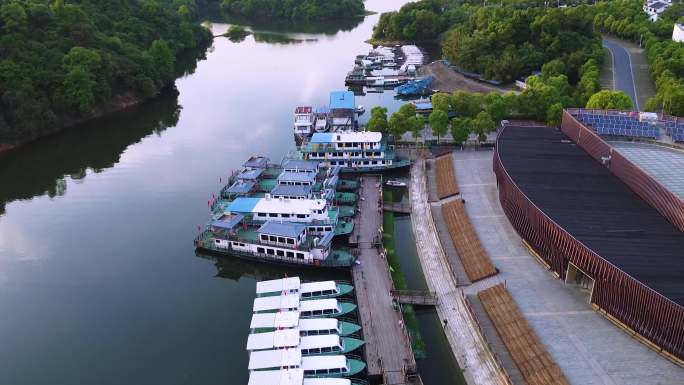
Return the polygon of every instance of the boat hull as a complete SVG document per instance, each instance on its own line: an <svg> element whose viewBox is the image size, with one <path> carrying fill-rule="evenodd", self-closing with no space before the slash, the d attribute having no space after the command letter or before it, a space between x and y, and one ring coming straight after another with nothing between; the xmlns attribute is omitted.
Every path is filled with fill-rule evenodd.
<svg viewBox="0 0 684 385"><path fill-rule="evenodd" d="M207 248L200 245L196 245L196 250L216 256L225 257L231 257L246 260L262 262L277 265L284 265L301 267L306 268L319 269L324 268L324 269L347 270L353 266L354 261L352 261L348 264L340 264L338 265L322 263L317 264L313 263L306 263L298 262L295 260L289 260L269 258L247 253L241 253L228 249L223 249Z"/></svg>

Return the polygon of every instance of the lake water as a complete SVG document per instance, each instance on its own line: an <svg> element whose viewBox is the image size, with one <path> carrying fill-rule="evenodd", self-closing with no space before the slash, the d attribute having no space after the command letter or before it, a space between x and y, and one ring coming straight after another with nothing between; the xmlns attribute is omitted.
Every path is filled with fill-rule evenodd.
<svg viewBox="0 0 684 385"><path fill-rule="evenodd" d="M219 37L194 72L176 80L177 92L170 92L138 108L48 137L0 157L0 384L245 384L248 378L245 347L256 278L280 277L284 269L230 260L217 261L196 256L192 242L198 227L208 219L207 201L229 174L252 154L263 154L277 160L292 146L291 113L297 104L325 105L331 90L342 89L346 72L351 69L355 54L368 51L366 43L378 14L341 25L299 26L302 32L284 33L284 27L254 27L256 34L238 43ZM356 104L388 106L392 112L401 104L388 93L359 97ZM397 8L402 1L369 0L366 7L377 12ZM431 378L450 377L449 368L434 361ZM445 355L444 340L428 346L429 355L435 345L440 355ZM332 277L328 272L307 273L307 278ZM227 25L213 24L215 34L226 31Z"/></svg>

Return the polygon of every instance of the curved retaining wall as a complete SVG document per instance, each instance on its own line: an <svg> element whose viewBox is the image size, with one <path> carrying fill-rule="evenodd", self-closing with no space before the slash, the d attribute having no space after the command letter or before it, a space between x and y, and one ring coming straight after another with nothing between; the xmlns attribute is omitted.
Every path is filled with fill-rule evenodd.
<svg viewBox="0 0 684 385"><path fill-rule="evenodd" d="M585 126L567 111L564 111L562 120L561 131L596 160L601 161L602 157L611 157L608 169L626 184L638 195L681 231L684 232L684 201L670 191L640 168L618 152L591 130Z"/></svg>
<svg viewBox="0 0 684 385"><path fill-rule="evenodd" d="M499 156L498 145L494 155L493 166L497 181L500 202L506 215L516 230L549 265L551 269L564 280L569 261L594 279L594 286L590 301L610 316L641 336L657 350L681 364L684 359L684 308L661 295L630 276L591 250L556 223L539 209L520 189L508 173ZM607 146L604 141L586 140L588 148L598 154Z"/></svg>

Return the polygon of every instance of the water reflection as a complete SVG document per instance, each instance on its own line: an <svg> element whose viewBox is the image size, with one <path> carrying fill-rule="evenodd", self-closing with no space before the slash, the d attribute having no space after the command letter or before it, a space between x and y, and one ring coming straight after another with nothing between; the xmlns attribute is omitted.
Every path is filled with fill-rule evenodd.
<svg viewBox="0 0 684 385"><path fill-rule="evenodd" d="M219 13L214 13L207 16L207 20L213 23L226 23L251 26L252 31L278 33L302 33L311 34L334 35L340 32L351 31L364 21L364 17L352 18L340 20L296 22L284 20L277 21L268 19L262 20L258 20L226 15Z"/></svg>
<svg viewBox="0 0 684 385"><path fill-rule="evenodd" d="M157 98L138 107L66 130L62 133L41 139L20 149L0 156L0 180L11 183L0 183L0 215L4 213L5 205L17 199L28 199L46 194L50 197L61 196L66 193L66 178L79 181L87 176L87 170L98 173L115 165L126 148L149 135L160 134L167 128L177 124L181 108L178 103L178 91L174 89L165 92Z"/></svg>

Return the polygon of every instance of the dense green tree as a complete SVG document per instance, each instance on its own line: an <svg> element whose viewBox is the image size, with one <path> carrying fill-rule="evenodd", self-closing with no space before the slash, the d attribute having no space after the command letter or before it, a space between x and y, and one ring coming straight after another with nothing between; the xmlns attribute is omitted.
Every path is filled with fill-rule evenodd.
<svg viewBox="0 0 684 385"><path fill-rule="evenodd" d="M449 121L447 113L441 110L434 110L429 116L428 121L434 135L438 136L438 140L447 133Z"/></svg>
<svg viewBox="0 0 684 385"><path fill-rule="evenodd" d="M380 132L386 133L388 128L387 112L387 108L376 106L371 109L371 116L366 126L369 131Z"/></svg>
<svg viewBox="0 0 684 385"><path fill-rule="evenodd" d="M161 89L171 84L176 73L175 62L180 55L200 57L203 51L189 51L199 46L206 47L211 40L211 32L178 13L180 5L187 5L189 10L196 10L195 0L156 0L132 1L80 0L66 3L61 0L50 2L39 0L5 0L0 3L0 143L31 139L76 121L90 117L99 107L121 95L141 100L158 94Z"/></svg>
<svg viewBox="0 0 684 385"><path fill-rule="evenodd" d="M451 97L451 105L457 115L469 117L474 117L482 110L483 98L481 94L477 93L469 93L461 91L455 91Z"/></svg>
<svg viewBox="0 0 684 385"><path fill-rule="evenodd" d="M432 95L431 100L433 110L441 110L448 113L449 109L450 109L451 97L449 94L440 92Z"/></svg>
<svg viewBox="0 0 684 385"><path fill-rule="evenodd" d="M563 107L561 103L557 103L550 105L547 111L547 116L546 121L549 126L556 127L560 125L562 117Z"/></svg>
<svg viewBox="0 0 684 385"><path fill-rule="evenodd" d="M451 122L451 132L453 140L457 144L461 144L466 141L470 133L470 131L474 126L472 118L454 118Z"/></svg>
<svg viewBox="0 0 684 385"><path fill-rule="evenodd" d="M388 129L389 133L395 137L395 140L398 140L402 135L408 131L409 127L408 122L408 118L403 114L398 112L394 112L390 117L388 124Z"/></svg>
<svg viewBox="0 0 684 385"><path fill-rule="evenodd" d="M259 18L299 20L326 20L355 17L363 15L365 11L363 0L248 0L222 0L221 9L230 14Z"/></svg>
<svg viewBox="0 0 684 385"><path fill-rule="evenodd" d="M591 96L587 103L586 108L603 109L608 109L631 110L633 106L632 100L622 91L603 90Z"/></svg>
<svg viewBox="0 0 684 385"><path fill-rule="evenodd" d="M510 108L507 104L506 99L501 95L497 93L493 92L486 96L485 101L486 106L485 111L491 116L494 121L498 122L505 118L509 113Z"/></svg>
<svg viewBox="0 0 684 385"><path fill-rule="evenodd" d="M490 115L485 111L481 111L483 112L478 113L473 122L473 131L478 134L478 138L482 141L486 139L486 134L491 132L495 130L496 124Z"/></svg>
<svg viewBox="0 0 684 385"><path fill-rule="evenodd" d="M411 117L416 115L416 106L412 103L405 103L399 108L398 113L402 114L403 115L407 118Z"/></svg>

